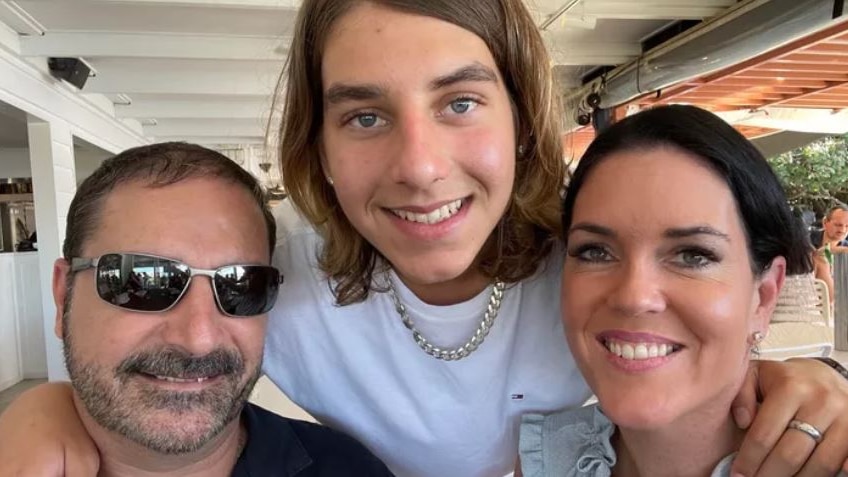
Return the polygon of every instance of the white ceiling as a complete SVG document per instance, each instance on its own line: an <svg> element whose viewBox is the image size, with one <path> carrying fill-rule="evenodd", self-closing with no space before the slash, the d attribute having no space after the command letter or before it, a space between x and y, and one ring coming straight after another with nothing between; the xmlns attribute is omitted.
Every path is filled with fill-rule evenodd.
<svg viewBox="0 0 848 477"><path fill-rule="evenodd" d="M0 0L0 21L18 34L21 55L43 65L47 57L82 57L97 73L86 82L84 94L103 94L114 103L118 118L139 120L150 140L186 140L207 144L261 143L276 81L284 61L299 0ZM637 57L641 51L640 41L673 21L683 19L702 19L720 14L737 0L536 0L534 11L539 26L550 23L543 31L554 60L557 77L568 87L578 86L582 75L601 65L620 65ZM551 22L552 15L568 7L566 12Z"/></svg>

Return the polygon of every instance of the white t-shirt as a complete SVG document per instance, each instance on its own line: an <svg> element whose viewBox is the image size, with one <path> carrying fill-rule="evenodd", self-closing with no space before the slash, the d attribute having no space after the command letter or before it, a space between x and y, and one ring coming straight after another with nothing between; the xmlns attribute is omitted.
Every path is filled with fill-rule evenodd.
<svg viewBox="0 0 848 477"><path fill-rule="evenodd" d="M582 404L590 393L577 368L565 342L559 309L561 254L555 254L538 276L507 287L499 314L483 344L467 358L451 362L440 361L422 352L402 323L389 294L372 292L365 302L337 307L326 276L319 270L316 259L322 239L287 201L276 211L278 232L274 261L285 277L275 309L271 312L266 343L264 370L268 376L288 397L326 425L342 430L364 443L400 477L498 477L509 473L516 463L519 419L524 412L548 412ZM432 306L421 301L392 274L393 284L417 327L427 339L439 346L453 347L465 342L480 322L492 289L487 289L469 301L451 306Z"/></svg>

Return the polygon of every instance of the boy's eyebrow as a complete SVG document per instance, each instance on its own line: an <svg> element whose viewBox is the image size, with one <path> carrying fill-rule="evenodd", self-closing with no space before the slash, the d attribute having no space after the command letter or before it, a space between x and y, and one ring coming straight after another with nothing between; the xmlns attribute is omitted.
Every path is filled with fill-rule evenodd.
<svg viewBox="0 0 848 477"><path fill-rule="evenodd" d="M498 83L497 74L490 68L482 64L476 62L469 65L464 66L450 73L438 77L430 82L430 89L435 90L449 86L460 82L473 81L491 82Z"/></svg>
<svg viewBox="0 0 848 477"><path fill-rule="evenodd" d="M331 86L324 94L325 98L327 104L332 105L339 104L348 101L361 101L375 99L386 95L384 88L376 85L362 84L364 85L355 85L340 83Z"/></svg>
<svg viewBox="0 0 848 477"><path fill-rule="evenodd" d="M387 92L384 87L374 84L359 84L337 83L330 86L324 93L325 103L329 105L335 105L350 101L364 101L377 99L387 96ZM457 83L469 81L491 82L498 83L497 74L490 68L482 64L475 62L433 79L429 84L430 90L437 90Z"/></svg>

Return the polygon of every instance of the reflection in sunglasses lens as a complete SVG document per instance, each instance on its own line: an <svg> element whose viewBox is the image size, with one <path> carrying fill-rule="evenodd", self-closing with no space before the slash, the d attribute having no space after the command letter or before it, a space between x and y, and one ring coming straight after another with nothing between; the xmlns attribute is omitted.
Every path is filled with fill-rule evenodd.
<svg viewBox="0 0 848 477"><path fill-rule="evenodd" d="M276 298L278 283L278 272L271 267L259 266L232 266L222 268L216 274L214 282L217 295L223 311L228 314L236 316L251 316L264 313L270 310Z"/></svg>
<svg viewBox="0 0 848 477"><path fill-rule="evenodd" d="M102 256L98 263L98 291L101 298L114 305L137 311L161 311L171 307L180 296L189 279L189 272L187 267L173 260L132 254L110 254Z"/></svg>
<svg viewBox="0 0 848 477"><path fill-rule="evenodd" d="M97 273L97 292L102 299L116 306L135 311L154 312L166 310L176 303L184 292L191 277L191 271L188 266L174 260L137 254L105 254L98 260ZM232 316L252 316L268 312L273 307L279 287L279 273L274 267L254 265L222 267L216 271L213 281L216 298L222 312Z"/></svg>

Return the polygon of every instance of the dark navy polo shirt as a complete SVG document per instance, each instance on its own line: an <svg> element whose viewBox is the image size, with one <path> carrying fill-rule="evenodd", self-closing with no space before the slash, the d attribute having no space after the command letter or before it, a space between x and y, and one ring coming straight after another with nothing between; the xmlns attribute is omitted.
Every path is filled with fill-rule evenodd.
<svg viewBox="0 0 848 477"><path fill-rule="evenodd" d="M386 477L393 476L385 465L361 444L345 434L317 424L285 418L249 403L241 415L246 426L248 439L232 473L233 477Z"/></svg>

